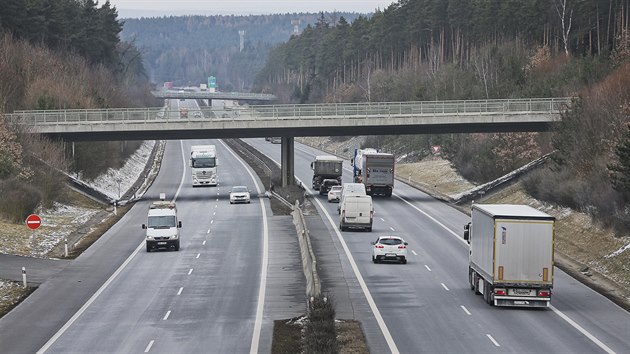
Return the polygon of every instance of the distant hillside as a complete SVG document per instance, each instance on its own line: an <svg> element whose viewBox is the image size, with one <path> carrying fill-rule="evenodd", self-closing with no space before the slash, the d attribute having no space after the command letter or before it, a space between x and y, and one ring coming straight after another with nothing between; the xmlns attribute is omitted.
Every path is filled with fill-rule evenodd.
<svg viewBox="0 0 630 354"><path fill-rule="evenodd" d="M287 41L293 33L292 20L300 20L300 32L309 24L315 23L321 14L301 14L287 14L244 16L191 16L126 19L121 36L124 40L134 42L141 50L152 81L159 83L170 80L180 85L192 84L196 85L205 81L208 76L216 76L221 90L246 90L250 88L258 71L262 68L273 45ZM330 22L336 21L342 16L350 22L360 14L346 13L328 13L323 16ZM245 30L245 46L243 52L239 51L240 42L239 30Z"/></svg>

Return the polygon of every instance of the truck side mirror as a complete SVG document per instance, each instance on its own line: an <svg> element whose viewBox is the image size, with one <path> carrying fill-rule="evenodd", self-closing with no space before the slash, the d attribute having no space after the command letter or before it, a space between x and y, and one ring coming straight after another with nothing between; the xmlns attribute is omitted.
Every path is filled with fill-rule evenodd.
<svg viewBox="0 0 630 354"><path fill-rule="evenodd" d="M182 227L182 223L180 220L178 223L178 228L181 228Z"/></svg>
<svg viewBox="0 0 630 354"><path fill-rule="evenodd" d="M350 163L351 161L351 165L354 165L354 158L351 158Z"/></svg>
<svg viewBox="0 0 630 354"><path fill-rule="evenodd" d="M142 224L142 229L146 229L147 228L145 224Z"/></svg>
<svg viewBox="0 0 630 354"><path fill-rule="evenodd" d="M310 168L313 169L314 167L313 166L313 162L310 163Z"/></svg>
<svg viewBox="0 0 630 354"><path fill-rule="evenodd" d="M470 223L469 223L464 226L464 232L463 236L464 240L470 243L470 233L469 235L470 227Z"/></svg>

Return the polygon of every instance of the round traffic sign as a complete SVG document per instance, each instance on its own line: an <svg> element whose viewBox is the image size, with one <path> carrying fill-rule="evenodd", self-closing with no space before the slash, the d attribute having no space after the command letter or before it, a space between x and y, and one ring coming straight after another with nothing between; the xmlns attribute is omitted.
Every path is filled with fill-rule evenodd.
<svg viewBox="0 0 630 354"><path fill-rule="evenodd" d="M34 230L35 230L41 226L42 222L42 221L41 217L35 214L32 214L28 216L26 220L26 226L31 229Z"/></svg>

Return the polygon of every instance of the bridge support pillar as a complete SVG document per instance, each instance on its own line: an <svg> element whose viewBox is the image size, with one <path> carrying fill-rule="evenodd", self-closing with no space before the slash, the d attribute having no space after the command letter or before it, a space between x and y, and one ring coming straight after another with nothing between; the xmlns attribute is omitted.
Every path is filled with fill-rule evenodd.
<svg viewBox="0 0 630 354"><path fill-rule="evenodd" d="M294 175L294 137L282 137L281 144L281 166L282 186L285 187L290 185L294 185L295 178Z"/></svg>

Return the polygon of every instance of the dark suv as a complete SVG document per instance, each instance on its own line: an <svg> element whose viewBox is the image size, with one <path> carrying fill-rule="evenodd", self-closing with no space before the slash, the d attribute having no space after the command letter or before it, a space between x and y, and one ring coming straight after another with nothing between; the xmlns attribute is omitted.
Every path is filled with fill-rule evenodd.
<svg viewBox="0 0 630 354"><path fill-rule="evenodd" d="M320 186L319 193L321 195L326 195L332 186L340 185L339 181L336 179L324 179L321 184Z"/></svg>

